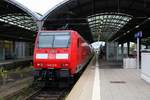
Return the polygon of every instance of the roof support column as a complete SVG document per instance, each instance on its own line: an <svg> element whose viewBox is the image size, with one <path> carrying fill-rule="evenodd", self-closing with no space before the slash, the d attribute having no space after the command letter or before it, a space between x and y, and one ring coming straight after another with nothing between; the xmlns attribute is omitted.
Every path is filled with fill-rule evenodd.
<svg viewBox="0 0 150 100"><path fill-rule="evenodd" d="M140 69L140 44L141 46L140 42L140 38L137 38L137 69Z"/></svg>
<svg viewBox="0 0 150 100"><path fill-rule="evenodd" d="M121 50L122 58L123 60L124 54L124 46L122 42L121 46Z"/></svg>
<svg viewBox="0 0 150 100"><path fill-rule="evenodd" d="M130 42L127 42L127 55L129 58L130 50Z"/></svg>
<svg viewBox="0 0 150 100"><path fill-rule="evenodd" d="M38 31L42 30L42 29L44 22L45 21L39 20L36 22L38 27Z"/></svg>

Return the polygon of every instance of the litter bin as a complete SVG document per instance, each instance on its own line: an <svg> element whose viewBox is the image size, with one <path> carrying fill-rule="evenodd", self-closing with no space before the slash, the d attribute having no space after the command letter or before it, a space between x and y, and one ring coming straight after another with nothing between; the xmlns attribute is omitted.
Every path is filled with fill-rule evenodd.
<svg viewBox="0 0 150 100"><path fill-rule="evenodd" d="M124 69L129 68L136 68L136 58L124 58L123 61L123 68L126 68Z"/></svg>

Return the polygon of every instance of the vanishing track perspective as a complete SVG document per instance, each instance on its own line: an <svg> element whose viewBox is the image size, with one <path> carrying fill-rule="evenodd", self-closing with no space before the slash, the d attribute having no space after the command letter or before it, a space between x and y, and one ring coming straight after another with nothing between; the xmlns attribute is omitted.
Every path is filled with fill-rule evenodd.
<svg viewBox="0 0 150 100"><path fill-rule="evenodd" d="M64 100L65 94L67 94L68 89L67 91L67 89L63 89L49 88L44 87L44 88L41 89L35 92L25 99L26 100Z"/></svg>

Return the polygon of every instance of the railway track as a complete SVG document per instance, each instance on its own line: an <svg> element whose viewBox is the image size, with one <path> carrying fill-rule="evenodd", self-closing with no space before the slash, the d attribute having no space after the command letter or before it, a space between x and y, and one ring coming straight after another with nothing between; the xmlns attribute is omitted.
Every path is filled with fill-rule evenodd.
<svg viewBox="0 0 150 100"><path fill-rule="evenodd" d="M45 87L41 89L36 91L29 96L24 99L25 100L64 100L64 97L67 92L67 89L58 89L52 88L54 89L50 88L45 88Z"/></svg>

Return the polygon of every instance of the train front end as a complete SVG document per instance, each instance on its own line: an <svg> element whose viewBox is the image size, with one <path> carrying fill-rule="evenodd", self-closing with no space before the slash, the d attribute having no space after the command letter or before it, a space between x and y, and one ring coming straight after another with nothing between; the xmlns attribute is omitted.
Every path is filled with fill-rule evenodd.
<svg viewBox="0 0 150 100"><path fill-rule="evenodd" d="M66 31L42 31L38 33L35 44L34 55L34 67L35 71L34 72L34 79L37 80L53 80L61 78L65 78L70 77L70 71L69 73L70 65L70 46L71 36L70 32Z"/></svg>

